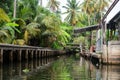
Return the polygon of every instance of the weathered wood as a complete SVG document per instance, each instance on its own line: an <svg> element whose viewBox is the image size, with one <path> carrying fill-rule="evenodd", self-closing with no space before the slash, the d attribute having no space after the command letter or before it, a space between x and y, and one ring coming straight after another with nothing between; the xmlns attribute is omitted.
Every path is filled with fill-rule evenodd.
<svg viewBox="0 0 120 80"><path fill-rule="evenodd" d="M3 63L3 49L0 49L0 63Z"/></svg>
<svg viewBox="0 0 120 80"><path fill-rule="evenodd" d="M3 80L3 67L1 63L0 66L0 80Z"/></svg>
<svg viewBox="0 0 120 80"><path fill-rule="evenodd" d="M4 51L9 51L9 54L7 55L9 59L7 59L11 62L15 61L18 60L16 61L21 61L25 59L28 60L28 58L33 59L33 58L37 59L43 57L47 57L51 55L53 56L55 54L52 54L56 51L51 49L39 47L27 46L23 46L8 44L0 44L0 62L3 63L3 60L4 56L2 55L4 55L3 51L6 50Z"/></svg>
<svg viewBox="0 0 120 80"><path fill-rule="evenodd" d="M33 59L33 54L34 50L32 50L31 53L31 59Z"/></svg>
<svg viewBox="0 0 120 80"><path fill-rule="evenodd" d="M25 55L25 59L28 60L28 52L29 50L27 48Z"/></svg>
<svg viewBox="0 0 120 80"><path fill-rule="evenodd" d="M9 58L10 62L13 62L13 50L11 50L9 54Z"/></svg>
<svg viewBox="0 0 120 80"><path fill-rule="evenodd" d="M38 51L36 49L35 56L36 60L37 58Z"/></svg>
<svg viewBox="0 0 120 80"><path fill-rule="evenodd" d="M39 49L38 54L39 58L38 56L39 60L41 56L41 51Z"/></svg>
<svg viewBox="0 0 120 80"><path fill-rule="evenodd" d="M22 50L20 50L19 49L18 54L17 58L18 56L18 60L20 63L22 56L21 58Z"/></svg>

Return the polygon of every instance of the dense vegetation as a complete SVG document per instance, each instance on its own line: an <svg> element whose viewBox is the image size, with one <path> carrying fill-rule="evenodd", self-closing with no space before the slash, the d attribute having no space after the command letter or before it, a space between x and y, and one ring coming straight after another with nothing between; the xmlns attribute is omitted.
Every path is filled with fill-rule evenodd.
<svg viewBox="0 0 120 80"><path fill-rule="evenodd" d="M98 24L103 15L103 14L105 11L106 6L108 6L110 0L97 0L97 3L96 0L84 0L81 4L76 0L67 0L67 4L64 6L62 7L66 9L66 13L65 11L64 14L67 14L67 16L64 21L63 23L61 20L60 14L61 16L63 13L61 13L59 6L60 5L59 0L48 0L48 4L46 8L42 7L43 3L42 5L43 0L0 0L0 43L5 43L23 45L27 45L36 46L49 47L57 49L59 49L67 45L65 44L73 41L72 35L73 30L72 32L73 27L82 27L90 25Z"/></svg>

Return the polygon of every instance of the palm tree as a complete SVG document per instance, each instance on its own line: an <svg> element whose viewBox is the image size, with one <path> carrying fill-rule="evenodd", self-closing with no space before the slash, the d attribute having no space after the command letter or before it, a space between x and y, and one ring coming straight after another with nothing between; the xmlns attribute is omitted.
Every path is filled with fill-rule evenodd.
<svg viewBox="0 0 120 80"><path fill-rule="evenodd" d="M56 12L59 8L60 3L59 5L60 2L56 0L49 0L48 2L48 6L52 12Z"/></svg>
<svg viewBox="0 0 120 80"><path fill-rule="evenodd" d="M96 4L95 0L84 0L84 1L81 5L83 13L84 11L86 15L87 14L88 14L88 18L87 22L88 20L88 25L92 25L92 21L91 23L92 19L91 19L93 14L95 13L95 8L96 8L95 4Z"/></svg>
<svg viewBox="0 0 120 80"><path fill-rule="evenodd" d="M106 9L104 9L110 5L108 4L112 1L110 0L98 0L97 4L96 2L96 7L98 7L97 12L101 12L100 16L100 20L103 16L104 12L106 12Z"/></svg>
<svg viewBox="0 0 120 80"><path fill-rule="evenodd" d="M9 22L10 22L10 18L8 16L2 8L0 8L0 42L4 42L6 37L7 39L9 36L9 35L5 29L3 27L4 23Z"/></svg>
<svg viewBox="0 0 120 80"><path fill-rule="evenodd" d="M84 1L81 6L82 7L82 11L83 11L88 14L88 19L89 25L92 25L93 21L95 22L95 21L99 22L102 17L102 16L105 11L105 9L108 5L110 1L111 0L96 0L98 1L94 0L84 0Z"/></svg>
<svg viewBox="0 0 120 80"><path fill-rule="evenodd" d="M5 22L10 22L11 21L9 17L1 7L0 10L0 23Z"/></svg>
<svg viewBox="0 0 120 80"><path fill-rule="evenodd" d="M17 10L18 16L19 18L23 18L24 20L29 19L29 20L33 20L37 14L36 12L38 5L38 0L19 0L18 3L18 12Z"/></svg>
<svg viewBox="0 0 120 80"><path fill-rule="evenodd" d="M68 15L67 16L65 19L65 20L71 24L73 26L75 26L78 20L80 9L79 4L80 3L75 0L67 0L67 2L66 6L64 6L62 7L66 9L66 12L63 13Z"/></svg>
<svg viewBox="0 0 120 80"><path fill-rule="evenodd" d="M42 39L42 43L44 43L44 46L56 48L60 48L58 47L65 45L68 41L70 39L70 35L63 29L62 29L61 25L60 27L61 22L60 18L53 14L52 14L48 16L47 16L42 20L44 21L42 21L45 26L41 26L45 28L41 29L42 31L42 35L41 36L43 40ZM47 39L47 43L46 41Z"/></svg>

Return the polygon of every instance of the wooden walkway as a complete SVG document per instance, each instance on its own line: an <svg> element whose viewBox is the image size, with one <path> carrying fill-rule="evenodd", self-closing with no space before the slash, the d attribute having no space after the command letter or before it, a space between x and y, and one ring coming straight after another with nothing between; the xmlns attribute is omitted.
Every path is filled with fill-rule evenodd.
<svg viewBox="0 0 120 80"><path fill-rule="evenodd" d="M35 58L47 57L52 56L57 56L61 54L64 54L66 52L60 52L56 50L54 50L47 48L40 47L28 46L13 45L11 44L0 44L0 63L3 63L5 61L13 62L16 61L31 60Z"/></svg>

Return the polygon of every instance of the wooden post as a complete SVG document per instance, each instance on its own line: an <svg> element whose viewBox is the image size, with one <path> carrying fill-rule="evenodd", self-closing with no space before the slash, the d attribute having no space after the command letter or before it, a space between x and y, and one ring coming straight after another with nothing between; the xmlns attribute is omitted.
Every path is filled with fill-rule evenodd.
<svg viewBox="0 0 120 80"><path fill-rule="evenodd" d="M46 49L44 52L44 57L46 57Z"/></svg>
<svg viewBox="0 0 120 80"><path fill-rule="evenodd" d="M11 63L13 62L9 63L9 72L8 70L10 78L14 77L13 76L13 63Z"/></svg>
<svg viewBox="0 0 120 80"><path fill-rule="evenodd" d="M18 70L19 76L21 76L22 72L21 73L22 69L21 71L22 67L21 69L21 63L22 62L18 63L18 67L19 65Z"/></svg>
<svg viewBox="0 0 120 80"><path fill-rule="evenodd" d="M0 49L0 63L3 63L3 49Z"/></svg>
<svg viewBox="0 0 120 80"><path fill-rule="evenodd" d="M39 55L39 60L41 56L41 51L39 49L38 53Z"/></svg>
<svg viewBox="0 0 120 80"><path fill-rule="evenodd" d="M0 66L0 80L3 80L3 67L1 63Z"/></svg>
<svg viewBox="0 0 120 80"><path fill-rule="evenodd" d="M30 66L31 64L31 70L32 72L34 68L33 65L34 67L33 61L32 59Z"/></svg>
<svg viewBox="0 0 120 80"><path fill-rule="evenodd" d="M10 63L11 62L13 62L13 50L11 50L9 56Z"/></svg>
<svg viewBox="0 0 120 80"><path fill-rule="evenodd" d="M43 51L41 49L41 59L43 56Z"/></svg>
<svg viewBox="0 0 120 80"><path fill-rule="evenodd" d="M18 61L21 61L21 56L22 50L19 50L18 55Z"/></svg>
<svg viewBox="0 0 120 80"><path fill-rule="evenodd" d="M26 50L25 57L26 60L28 60L28 50Z"/></svg>
<svg viewBox="0 0 120 80"><path fill-rule="evenodd" d="M31 59L33 59L33 54L34 50L32 50L31 53Z"/></svg>
<svg viewBox="0 0 120 80"><path fill-rule="evenodd" d="M46 58L46 49L44 54L45 56Z"/></svg>
<svg viewBox="0 0 120 80"><path fill-rule="evenodd" d="M48 49L46 52L46 57L48 57Z"/></svg>
<svg viewBox="0 0 120 80"><path fill-rule="evenodd" d="M90 42L90 46L89 49L91 47L92 43L92 31L90 31L90 35L88 39Z"/></svg>
<svg viewBox="0 0 120 80"><path fill-rule="evenodd" d="M37 49L35 53L35 57L37 60L37 51L38 53Z"/></svg>

